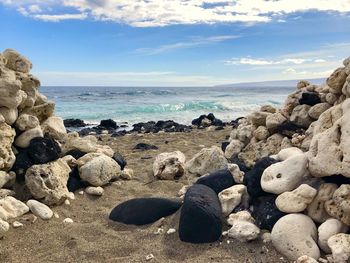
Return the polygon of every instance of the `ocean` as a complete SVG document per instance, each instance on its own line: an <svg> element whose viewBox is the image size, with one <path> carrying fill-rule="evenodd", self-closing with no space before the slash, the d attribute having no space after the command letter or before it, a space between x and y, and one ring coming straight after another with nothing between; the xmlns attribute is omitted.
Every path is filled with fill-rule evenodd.
<svg viewBox="0 0 350 263"><path fill-rule="evenodd" d="M79 118L91 124L98 124L101 119L112 119L119 123L126 122L130 124L147 121L168 120L172 120L184 124L190 124L192 119L196 118L202 114L214 113L216 117L225 121L229 121L245 115L250 112L259 108L260 105L269 104L277 107L283 103L289 93L296 87L201 87L106 87L51 87L41 87L39 91L56 103L56 115L65 119L70 118Z"/></svg>

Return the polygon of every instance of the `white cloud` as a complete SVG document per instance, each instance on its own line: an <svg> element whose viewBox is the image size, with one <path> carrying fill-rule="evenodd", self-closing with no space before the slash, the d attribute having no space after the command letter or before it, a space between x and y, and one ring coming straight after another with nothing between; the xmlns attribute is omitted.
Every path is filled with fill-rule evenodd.
<svg viewBox="0 0 350 263"><path fill-rule="evenodd" d="M58 22L64 20L83 20L87 18L87 14L86 13L83 13L79 14L64 14L56 15L38 14L34 15L33 17L40 20L52 22Z"/></svg>
<svg viewBox="0 0 350 263"><path fill-rule="evenodd" d="M231 35L219 35L221 36L202 37L196 38L186 42L180 42L166 45L162 45L158 47L154 48L140 48L135 51L135 53L137 53L147 55L151 55L158 54L178 49L192 48L193 47L211 44L239 38L241 36Z"/></svg>
<svg viewBox="0 0 350 263"><path fill-rule="evenodd" d="M302 64L306 62L315 61L316 63L316 60L309 59L295 58L288 58L277 60L257 59L247 57L243 58L239 58L239 59L235 58L223 62L227 65L253 65L257 66L276 65L295 64ZM318 60L319 63L323 61Z"/></svg>
<svg viewBox="0 0 350 263"><path fill-rule="evenodd" d="M177 24L230 23L234 22L255 23L268 22L274 20L278 22L285 22L284 15L313 10L314 11L326 12L331 11L339 13L346 13L350 12L350 0L307 0L301 1L297 0L276 0L272 1L262 0L249 1L245 0L141 0L58 0L0 0L0 3L17 8L23 14L25 10L35 18L47 21L56 21L58 20L48 18L51 16L64 17L68 18L67 14L81 14L81 18L86 18L90 17L97 20L110 21L127 24L137 27L145 27L164 26ZM38 12L43 12L44 16L37 16ZM71 19L77 19L73 15Z"/></svg>

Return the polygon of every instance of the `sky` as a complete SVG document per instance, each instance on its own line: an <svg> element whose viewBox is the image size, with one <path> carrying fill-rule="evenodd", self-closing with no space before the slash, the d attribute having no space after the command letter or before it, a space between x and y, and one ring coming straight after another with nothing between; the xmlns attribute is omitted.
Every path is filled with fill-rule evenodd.
<svg viewBox="0 0 350 263"><path fill-rule="evenodd" d="M342 60L350 55L350 0L201 0L0 0L0 52L8 48L14 48L29 58L33 63L32 73L40 78L42 85L67 86L207 86L234 83L274 80L306 79L327 77L334 69L342 65Z"/></svg>

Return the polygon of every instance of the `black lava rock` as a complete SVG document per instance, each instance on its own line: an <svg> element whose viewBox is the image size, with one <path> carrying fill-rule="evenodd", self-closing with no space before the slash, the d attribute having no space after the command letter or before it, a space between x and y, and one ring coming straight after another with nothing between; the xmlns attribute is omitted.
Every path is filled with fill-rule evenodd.
<svg viewBox="0 0 350 263"><path fill-rule="evenodd" d="M275 223L282 217L286 214L278 210L278 209L275 204L275 201L277 197L276 195L270 195L266 196L262 196L258 198L253 199L253 203L252 204L253 208L252 215L255 219L256 224L259 228L264 229L271 231Z"/></svg>
<svg viewBox="0 0 350 263"><path fill-rule="evenodd" d="M69 191L69 192L73 192L82 188L89 186L89 183L86 182L81 179L79 173L78 167L74 167L69 175L69 177L67 183L67 187Z"/></svg>
<svg viewBox="0 0 350 263"><path fill-rule="evenodd" d="M245 173L249 171L250 170L236 155L236 157L229 159L230 163L237 164L239 166L240 170L241 171Z"/></svg>
<svg viewBox="0 0 350 263"><path fill-rule="evenodd" d="M346 177L342 175L331 175L333 176L322 177L323 180L327 183L332 183L337 185L340 186L343 184L350 184L350 178Z"/></svg>
<svg viewBox="0 0 350 263"><path fill-rule="evenodd" d="M197 118L193 120L192 121L192 125L194 125L198 127L202 127L203 129L204 125L202 123L203 119L208 118L210 122L210 125L217 126L225 126L224 122L223 122L219 119L216 118L213 113L209 113L208 115L202 115Z"/></svg>
<svg viewBox="0 0 350 263"><path fill-rule="evenodd" d="M285 121L285 122L278 126L276 130L277 133L284 135L290 138L292 138L293 134L297 133L301 134L304 133L304 129L301 127L289 121Z"/></svg>
<svg viewBox="0 0 350 263"><path fill-rule="evenodd" d="M122 130L120 131L115 132L110 136L113 137L118 137L123 136L127 134L127 131L126 130Z"/></svg>
<svg viewBox="0 0 350 263"><path fill-rule="evenodd" d="M113 158L118 164L121 168L122 171L124 168L127 164L126 160L124 158L120 153L116 152L116 154L115 152L112 158Z"/></svg>
<svg viewBox="0 0 350 263"><path fill-rule="evenodd" d="M222 233L222 221L221 217L222 211L220 202L216 193L210 188L204 185L196 184L189 188L185 196L183 205L181 211L179 227L179 236L182 241L192 243L206 243L218 241Z"/></svg>
<svg viewBox="0 0 350 263"><path fill-rule="evenodd" d="M69 155L73 156L75 159L78 159L82 157L86 154L88 153L84 152L83 152L79 150L71 150L69 151L65 154L66 156Z"/></svg>
<svg viewBox="0 0 350 263"><path fill-rule="evenodd" d="M236 184L231 173L228 169L224 169L208 174L210 175L200 177L196 182L196 184L200 184L205 185L215 191L216 193L217 194L226 189Z"/></svg>
<svg viewBox="0 0 350 263"><path fill-rule="evenodd" d="M221 148L224 153L227 147L230 143L229 141L225 141L221 143Z"/></svg>
<svg viewBox="0 0 350 263"><path fill-rule="evenodd" d="M139 143L132 149L137 150L145 151L148 150L157 150L158 148L157 146L149 144L143 143Z"/></svg>
<svg viewBox="0 0 350 263"><path fill-rule="evenodd" d="M139 198L135 199L132 199L122 203L115 207L111 212L108 219L126 224L140 225L144 225L152 223L158 220L163 217L166 217L176 212L180 208L182 204L180 201L176 201L162 198Z"/></svg>
<svg viewBox="0 0 350 263"><path fill-rule="evenodd" d="M269 157L265 157L256 162L252 169L245 173L244 178L244 183L247 187L247 192L248 190L249 196L253 199L267 194L261 187L261 178L263 173L266 168L273 164L278 162L278 161L274 159Z"/></svg>
<svg viewBox="0 0 350 263"><path fill-rule="evenodd" d="M299 104L301 105L305 104L308 105L313 106L319 103L321 103L321 101L319 97L316 93L312 92L304 92L303 94L302 92L302 96L299 100Z"/></svg>
<svg viewBox="0 0 350 263"><path fill-rule="evenodd" d="M116 129L118 128L117 124L114 120L110 119L106 119L108 120L101 120L99 127L107 129Z"/></svg>
<svg viewBox="0 0 350 263"><path fill-rule="evenodd" d="M81 127L85 127L87 125L83 120L79 119L65 119L64 122L65 127L77 127L75 128Z"/></svg>

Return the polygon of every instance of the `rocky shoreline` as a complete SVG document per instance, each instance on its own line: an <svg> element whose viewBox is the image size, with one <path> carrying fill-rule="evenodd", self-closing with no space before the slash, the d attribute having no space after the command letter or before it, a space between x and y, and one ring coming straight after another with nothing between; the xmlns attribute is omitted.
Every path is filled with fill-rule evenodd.
<svg viewBox="0 0 350 263"><path fill-rule="evenodd" d="M41 82L29 73L33 64L14 50L5 50L0 56L0 196L0 235L5 246L8 238L16 241L15 228L22 229L30 235L31 228L41 230L35 224L47 222L45 228L58 235L59 228L75 229L89 236L76 222L93 223L78 210L86 206L99 212L91 216L99 223L92 226L104 233L109 241L117 240L120 247L125 242L131 243L127 249L135 250L137 232L157 228L157 233L147 234L150 244L144 246L151 251L154 235L172 235L173 239L170 243L187 251L190 258L177 251L169 253L138 251L131 257L114 255L112 251L107 255L108 259L95 249L91 254L85 250L93 244L103 250L95 241L97 234L72 246L80 251L77 259L69 252L71 262L84 261L89 254L93 262L106 261L119 258L120 262L165 261L211 262L211 254L191 244L213 243L215 248L212 254L221 262L243 261L258 262L316 262L345 263L350 261L350 172L349 166L350 58L344 60L344 65L335 70L324 85L313 85L305 81L300 81L295 92L289 95L281 110L267 105L243 118L225 124L211 114L197 118L188 126L169 121L150 122L135 124L131 131L123 130L112 120L103 120L97 127L89 127L76 132L66 132L72 127L85 126L81 120L64 120L54 116L55 103L48 101L38 90ZM253 253L250 257L220 250L222 242L232 243L244 251L252 245L254 249L267 247L264 257ZM23 257L41 258L20 249L12 252L16 255L6 254L7 261L17 262ZM68 260L61 250L53 256L60 262ZM64 207L75 206L70 211L77 218L72 218ZM204 254L196 261L192 254ZM85 194L93 199L81 200ZM84 245L82 252L74 246ZM48 243L45 250L49 250L53 247ZM136 228L130 225L149 225ZM112 191L113 186L117 187L118 193ZM122 231L128 231L129 236L124 236Z"/></svg>

